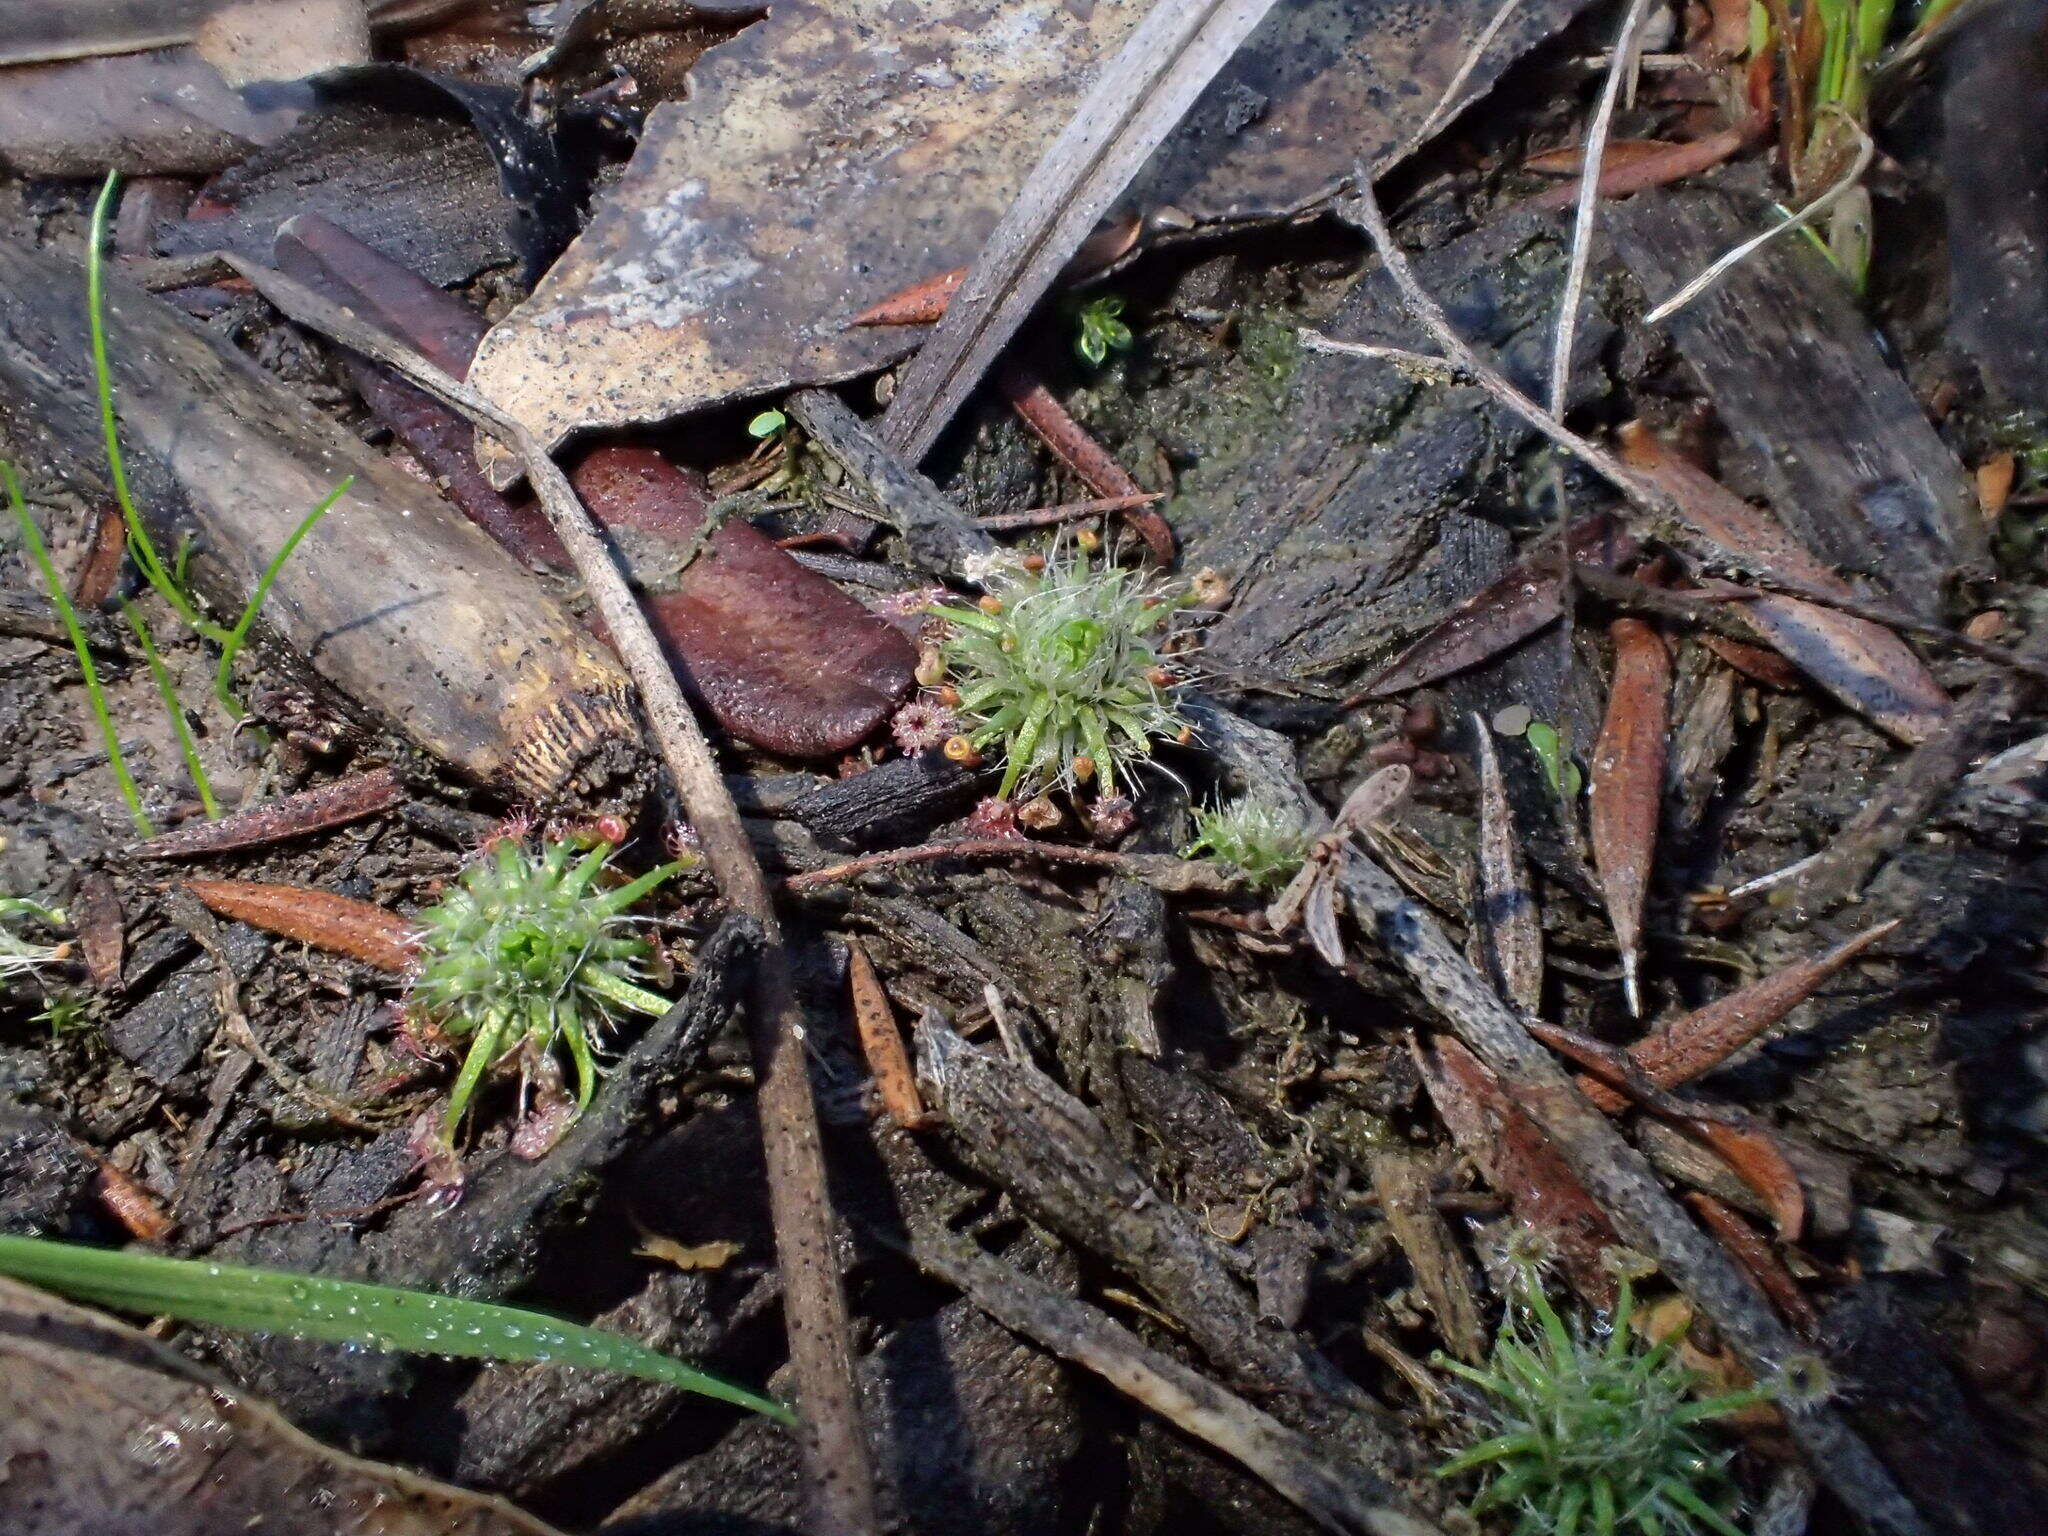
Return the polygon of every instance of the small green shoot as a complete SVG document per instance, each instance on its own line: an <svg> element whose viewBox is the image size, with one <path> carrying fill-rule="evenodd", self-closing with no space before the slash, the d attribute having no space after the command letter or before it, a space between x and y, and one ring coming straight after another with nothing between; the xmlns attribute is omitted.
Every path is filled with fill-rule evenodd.
<svg viewBox="0 0 2048 1536"><path fill-rule="evenodd" d="M119 441L118 424L104 318L104 254L119 175L110 171L96 201L91 218L86 255L90 343L101 425L115 498L128 529L130 554L149 582L189 629L219 644L226 644L228 632L201 616L185 590L164 567L132 496Z"/></svg>
<svg viewBox="0 0 2048 1536"><path fill-rule="evenodd" d="M666 1384L735 1405L792 1427L797 1420L784 1404L718 1378L629 1338L523 1309L388 1286L129 1251L109 1250L33 1237L0 1235L0 1272L82 1302L147 1316L394 1351L506 1361L539 1362L615 1372Z"/></svg>
<svg viewBox="0 0 2048 1536"><path fill-rule="evenodd" d="M123 615L137 638L178 742L180 749L208 819L218 819L221 811L202 761L184 709L143 617L130 602L121 604Z"/></svg>
<svg viewBox="0 0 2048 1536"><path fill-rule="evenodd" d="M216 670L215 697L231 717L240 718L245 712L230 690L234 663L275 580L286 562L306 536L352 486L354 476L346 478L297 525L262 572L237 622L224 638Z"/></svg>
<svg viewBox="0 0 2048 1536"><path fill-rule="evenodd" d="M1124 308L1124 299L1114 295L1104 295L1088 301L1078 309L1075 348L1080 358L1092 366L1102 366L1111 351L1127 351L1133 345L1133 333L1120 317Z"/></svg>
<svg viewBox="0 0 2048 1536"><path fill-rule="evenodd" d="M596 1085L596 1043L619 1009L656 1017L668 1010L670 1001L637 985L638 963L649 951L645 941L631 935L627 910L686 866L668 863L611 890L598 887L611 846L601 842L586 850L566 840L545 841L535 855L516 837L503 837L487 850L435 904L421 913L420 959L409 993L409 1005L448 1034L473 1036L452 1093L442 1130L451 1142L485 1074L502 1057L516 1054L530 1077L547 1069L545 1059L558 1043L567 1050L577 1076L577 1109L585 1108Z"/></svg>
<svg viewBox="0 0 2048 1536"><path fill-rule="evenodd" d="M1205 855L1240 872L1251 891L1273 891L1285 885L1304 863L1314 838L1310 829L1292 811L1251 795L1195 811L1196 837L1180 854L1186 859Z"/></svg>
<svg viewBox="0 0 2048 1536"><path fill-rule="evenodd" d="M4 481L9 502L27 547L70 639L87 691L89 703L119 789L138 832L144 837L155 836L155 826L145 811L139 791L127 765L85 632L24 501L13 467L0 460L0 481Z"/></svg>
<svg viewBox="0 0 2048 1536"><path fill-rule="evenodd" d="M771 409L758 414L748 422L747 431L752 438L762 441L772 438L787 426L789 420L783 411Z"/></svg>
<svg viewBox="0 0 2048 1536"><path fill-rule="evenodd" d="M1712 1448L1699 1426L1771 1398L1762 1388L1696 1400L1697 1377L1677 1358L1678 1334L1649 1345L1631 1328L1634 1301L1631 1280L1621 1278L1615 1312L1605 1322L1604 1336L1568 1327L1543 1292L1533 1265L1525 1265L1487 1368L1475 1368L1438 1354L1433 1363L1477 1386L1490 1399L1482 1438L1436 1470L1443 1479L1478 1474L1483 1484L1468 1508L1476 1516L1499 1508L1517 1513L1516 1536L1693 1536L1699 1532L1743 1536L1727 1514L1737 1500L1725 1467L1729 1456Z"/></svg>
<svg viewBox="0 0 2048 1536"><path fill-rule="evenodd" d="M68 957L69 945L47 946L33 943L19 937L8 925L10 919L23 918L54 928L66 924L65 913L27 898L0 897L0 984L7 984L20 977L33 977L46 967L60 963Z"/></svg>
<svg viewBox="0 0 2048 1536"><path fill-rule="evenodd" d="M971 725L967 739L976 751L1001 743L1006 766L997 797L1008 800L1017 789L1070 788L1094 778L1103 797L1116 795L1135 764L1150 756L1153 742L1184 731L1154 645L1182 600L1140 587L1131 571L1109 564L1092 571L1085 555L1054 555L1039 572L1012 567L991 575L982 607L947 606L938 610L950 627L941 651L961 694L957 712Z"/></svg>
<svg viewBox="0 0 2048 1536"><path fill-rule="evenodd" d="M75 988L61 988L49 996L43 1009L36 1014L33 1021L44 1026L54 1041L97 1028L92 1001L87 994Z"/></svg>
<svg viewBox="0 0 2048 1536"><path fill-rule="evenodd" d="M89 333L97 402L113 492L128 532L127 550L146 580L190 631L220 647L213 691L224 712L237 721L247 713L231 691L233 668L255 618L282 567L307 534L350 488L354 477L346 479L295 528L262 573L242 614L233 628L225 628L202 615L190 593L186 575L191 544L181 540L171 567L166 566L134 501L119 440L118 419L105 322L105 249L119 177L110 172L100 191L91 216L86 255ZM220 810L184 710L176 699L151 636L137 613L123 608L145 652L155 682L170 715L184 760L209 818L218 818ZM131 795L125 767L117 762L117 776L122 778L132 813L140 816L139 801ZM88 675L88 689L97 692L96 679ZM81 651L81 667L89 666Z"/></svg>
<svg viewBox="0 0 2048 1536"><path fill-rule="evenodd" d="M1524 733L1525 739L1537 757L1553 793L1566 804L1575 803L1583 787L1583 777L1581 771L1566 749L1557 728L1544 721L1532 720Z"/></svg>

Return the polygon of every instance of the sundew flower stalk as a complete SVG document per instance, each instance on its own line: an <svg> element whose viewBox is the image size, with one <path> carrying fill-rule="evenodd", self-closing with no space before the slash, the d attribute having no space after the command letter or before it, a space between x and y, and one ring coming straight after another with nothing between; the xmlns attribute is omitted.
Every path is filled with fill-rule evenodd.
<svg viewBox="0 0 2048 1536"><path fill-rule="evenodd" d="M632 933L628 910L685 866L668 863L611 890L598 886L612 847L603 841L585 850L567 840L545 841L535 853L516 837L498 840L434 905L420 914L419 958L408 997L410 1008L449 1035L473 1037L451 1094L443 1131L451 1140L488 1069L517 1052L530 1078L559 1043L575 1068L577 1109L585 1108L595 1087L597 1043L621 1011L659 1016L670 1002L638 984L649 944Z"/></svg>
<svg viewBox="0 0 2048 1536"><path fill-rule="evenodd" d="M1036 571L1014 566L990 576L981 606L940 609L950 628L941 651L960 698L956 708L970 745L977 751L999 745L1005 763L998 798L1096 782L1103 797L1115 796L1158 739L1177 737L1186 730L1156 647L1181 600L1141 586L1133 572L1109 563L1092 570L1085 555L1055 556Z"/></svg>

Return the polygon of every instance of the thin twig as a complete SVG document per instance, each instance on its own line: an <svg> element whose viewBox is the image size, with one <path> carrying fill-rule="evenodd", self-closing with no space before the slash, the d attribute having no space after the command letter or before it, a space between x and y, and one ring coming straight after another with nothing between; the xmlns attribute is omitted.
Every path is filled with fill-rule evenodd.
<svg viewBox="0 0 2048 1536"><path fill-rule="evenodd" d="M878 1531L870 1454L859 1415L845 1296L840 1282L816 1111L809 1084L801 1015L770 890L706 738L623 575L562 470L522 424L409 348L283 275L235 257L236 268L289 317L403 374L500 438L522 459L531 483L642 698L653 736L721 891L730 905L759 922L766 942L757 972L752 1033L774 1230L783 1283L790 1352L805 1421L812 1527L821 1532L866 1534Z"/></svg>
<svg viewBox="0 0 2048 1536"><path fill-rule="evenodd" d="M883 436L914 463L922 458L1090 231L1272 6L1274 0L1157 0L1108 60L1062 132L1046 149L981 250L939 324L902 375L882 422Z"/></svg>
<svg viewBox="0 0 2048 1536"><path fill-rule="evenodd" d="M1566 407L1572 356L1589 265L1600 192L1599 185L1602 165L1622 87L1633 72L1639 33L1653 0L1633 0L1619 31L1582 155L1582 167L1566 281L1553 336L1547 396L1550 413L1561 418Z"/></svg>
<svg viewBox="0 0 2048 1536"><path fill-rule="evenodd" d="M1704 294L1734 268L1771 241L1818 218L1858 184L1873 162L1877 147L1869 134L1855 121L1844 114L1843 118L1859 141L1857 156L1848 171L1823 194L1779 223L1734 247L1644 316L1645 323L1655 324L1667 319Z"/></svg>
<svg viewBox="0 0 2048 1536"><path fill-rule="evenodd" d="M1358 191L1338 202L1336 212L1367 234L1414 317L1443 349L1445 361L1549 440L1561 446L1668 530L1686 527L1677 503L1657 486L1628 468L1620 459L1573 431L1483 358L1450 324L1442 309L1421 285L1406 255L1395 242L1361 168ZM1870 603L1804 583L1759 565L1746 551L1716 548L1716 554L1764 587L1901 631L1921 635L2028 676L2038 676L2040 665L2010 650L1974 640L1887 605ZM1389 357L1389 349L1344 342L1304 328L1299 333L1302 343L1314 350L1409 364ZM1417 366L1429 360L1426 354L1409 354Z"/></svg>
<svg viewBox="0 0 2048 1536"><path fill-rule="evenodd" d="M1102 869L1170 893L1222 894L1233 888L1234 882L1211 864L1159 855L1125 854L1109 850L1041 842L1025 838L957 839L883 851L787 878L783 888L795 894L882 870L952 859L989 860L1024 858Z"/></svg>
<svg viewBox="0 0 2048 1536"><path fill-rule="evenodd" d="M930 1225L915 1230L906 1246L919 1267L961 1290L992 1318L1058 1356L1089 1369L1190 1436L1233 1458L1328 1530L1386 1536L1429 1536L1438 1529L1405 1508L1397 1489L1371 1472L1327 1458L1313 1442L1171 1358L1156 1352L1096 1308L1054 1290L979 1248L971 1239Z"/></svg>
<svg viewBox="0 0 2048 1536"><path fill-rule="evenodd" d="M990 532L1042 528L1150 505L1166 499L1163 492L1142 493L1069 503L1011 513L985 515L975 519L976 525Z"/></svg>
<svg viewBox="0 0 2048 1536"><path fill-rule="evenodd" d="M1502 29L1520 7L1522 0L1504 0L1464 57L1427 119L1405 144L1400 158L1427 141L1450 114L1456 110L1460 94Z"/></svg>

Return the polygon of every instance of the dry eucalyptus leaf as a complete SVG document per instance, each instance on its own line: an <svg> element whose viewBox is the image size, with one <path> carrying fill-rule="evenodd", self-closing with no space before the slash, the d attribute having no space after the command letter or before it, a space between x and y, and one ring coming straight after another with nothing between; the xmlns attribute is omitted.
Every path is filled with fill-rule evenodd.
<svg viewBox="0 0 2048 1536"><path fill-rule="evenodd" d="M969 264L1085 91L1098 62L1113 53L1148 8L1148 0L1012 0L997 10L959 0L909 7L887 0L847 0L834 6L788 0L738 37L706 53L693 72L691 99L657 108L627 174L535 294L487 337L470 379L551 442L580 429L657 421L792 386L837 382L891 363L917 344L917 332L847 327L862 310L921 279ZM1498 10L1498 0L1282 0L1133 184L1125 204L1185 228L1288 213L1327 196L1358 162L1382 168L1410 148ZM1460 102L1484 90L1510 61L1563 24L1586 0L1525 0L1460 85Z"/></svg>

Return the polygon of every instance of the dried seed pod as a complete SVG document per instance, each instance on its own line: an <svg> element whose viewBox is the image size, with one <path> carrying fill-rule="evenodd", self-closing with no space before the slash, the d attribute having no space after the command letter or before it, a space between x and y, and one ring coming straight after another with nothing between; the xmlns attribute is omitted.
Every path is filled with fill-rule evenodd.
<svg viewBox="0 0 2048 1536"><path fill-rule="evenodd" d="M1059 807L1047 796L1041 795L1019 806L1016 815L1018 823L1030 831L1043 833L1054 830L1064 822L1065 818Z"/></svg>

